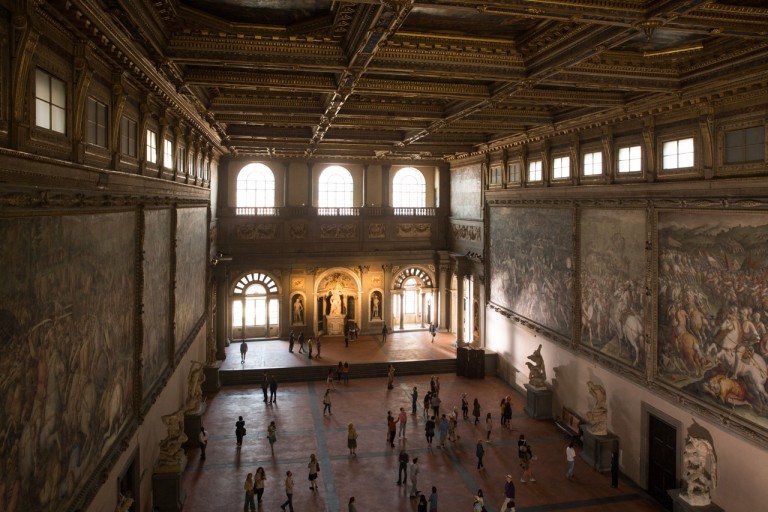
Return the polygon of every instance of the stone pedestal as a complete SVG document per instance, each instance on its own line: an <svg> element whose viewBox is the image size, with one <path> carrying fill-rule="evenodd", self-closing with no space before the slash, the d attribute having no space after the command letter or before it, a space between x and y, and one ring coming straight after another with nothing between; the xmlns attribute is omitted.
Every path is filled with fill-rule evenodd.
<svg viewBox="0 0 768 512"><path fill-rule="evenodd" d="M723 512L723 508L720 507L713 503L707 505L695 506L687 502L682 495L682 489L671 489L666 492L672 497L673 503L673 512Z"/></svg>
<svg viewBox="0 0 768 512"><path fill-rule="evenodd" d="M582 444L581 457L588 465L601 472L610 471L611 459L611 454L618 450L619 442L619 437L609 432L607 435L596 435L589 432L589 424L581 424L582 436Z"/></svg>
<svg viewBox="0 0 768 512"><path fill-rule="evenodd" d="M345 318L343 315L329 315L325 317L326 323L326 334L333 336L337 335L342 336L344 335Z"/></svg>
<svg viewBox="0 0 768 512"><path fill-rule="evenodd" d="M186 412L184 418L184 431L188 439L184 446L185 448L192 447L199 447L199 436L202 423L202 418L206 408L205 402L203 402L198 409L199 410Z"/></svg>
<svg viewBox="0 0 768 512"><path fill-rule="evenodd" d="M549 388L537 388L529 384L525 384L527 400L524 409L527 415L533 419L553 419L552 409L553 393Z"/></svg>
<svg viewBox="0 0 768 512"><path fill-rule="evenodd" d="M156 472L153 475L152 489L153 495L153 505L158 507L163 512L181 512L182 510L186 495L182 487L182 471Z"/></svg>
<svg viewBox="0 0 768 512"><path fill-rule="evenodd" d="M202 392L205 394L219 392L221 385L219 374L221 365L221 361L217 361L203 368L204 372L205 380L202 385Z"/></svg>

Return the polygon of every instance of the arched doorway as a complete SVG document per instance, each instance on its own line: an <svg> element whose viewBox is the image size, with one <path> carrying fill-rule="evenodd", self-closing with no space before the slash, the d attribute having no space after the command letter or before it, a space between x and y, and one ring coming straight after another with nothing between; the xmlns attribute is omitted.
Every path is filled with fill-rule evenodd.
<svg viewBox="0 0 768 512"><path fill-rule="evenodd" d="M232 306L231 331L231 339L273 338L279 336L280 298L278 286L273 278L263 273L250 273L241 277L235 284L232 290L231 302Z"/></svg>
<svg viewBox="0 0 768 512"><path fill-rule="evenodd" d="M436 291L434 287L434 280L427 271L418 267L409 267L400 272L393 281L392 304L392 325L401 330L410 329L425 329L437 319L435 305L437 302Z"/></svg>
<svg viewBox="0 0 768 512"><path fill-rule="evenodd" d="M319 275L315 292L316 307L315 332L335 336L343 336L349 325L354 322L359 322L361 312L360 301L361 284L356 275L346 269L337 268L329 270Z"/></svg>

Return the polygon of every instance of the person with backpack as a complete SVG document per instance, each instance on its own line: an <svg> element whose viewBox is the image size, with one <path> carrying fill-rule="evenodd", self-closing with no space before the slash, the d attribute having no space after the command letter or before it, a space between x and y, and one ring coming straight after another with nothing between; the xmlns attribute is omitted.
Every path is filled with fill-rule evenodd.
<svg viewBox="0 0 768 512"><path fill-rule="evenodd" d="M399 462L398 476L397 485L401 485L401 480L403 484L407 484L407 474L408 468L409 456L403 448L400 452L398 460Z"/></svg>

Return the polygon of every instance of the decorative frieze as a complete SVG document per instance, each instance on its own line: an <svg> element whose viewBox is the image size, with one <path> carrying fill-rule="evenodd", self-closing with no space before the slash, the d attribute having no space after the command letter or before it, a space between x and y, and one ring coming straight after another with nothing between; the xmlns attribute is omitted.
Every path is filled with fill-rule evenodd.
<svg viewBox="0 0 768 512"><path fill-rule="evenodd" d="M452 224L451 226L453 238L458 240L479 241L481 238L481 227L477 225L456 224Z"/></svg>
<svg viewBox="0 0 768 512"><path fill-rule="evenodd" d="M399 238L429 238L431 235L431 224L427 223L403 223L397 225L397 229L396 236Z"/></svg>
<svg viewBox="0 0 768 512"><path fill-rule="evenodd" d="M369 225L368 230L368 238L375 239L381 239L386 237L386 225L382 223L374 223Z"/></svg>
<svg viewBox="0 0 768 512"><path fill-rule="evenodd" d="M322 224L320 227L320 238L329 239L329 238L342 239L351 239L356 237L357 233L357 225L353 223L334 223L330 224Z"/></svg>
<svg viewBox="0 0 768 512"><path fill-rule="evenodd" d="M276 237L276 231L277 229L275 224L267 224L261 223L257 224L253 223L237 225L235 231L236 238L239 240L250 240L273 239Z"/></svg>

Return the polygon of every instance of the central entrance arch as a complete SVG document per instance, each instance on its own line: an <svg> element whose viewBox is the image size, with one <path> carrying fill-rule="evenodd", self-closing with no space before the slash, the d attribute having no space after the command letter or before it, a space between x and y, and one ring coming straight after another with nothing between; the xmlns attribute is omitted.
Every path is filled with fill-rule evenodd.
<svg viewBox="0 0 768 512"><path fill-rule="evenodd" d="M340 336L344 334L348 324L359 321L361 313L361 296L362 284L358 276L349 269L337 267L325 271L319 274L316 280L315 299L317 306L315 310L315 329L318 334L322 333L327 335Z"/></svg>
<svg viewBox="0 0 768 512"><path fill-rule="evenodd" d="M437 302L436 292L433 278L428 271L413 265L399 272L393 281L392 300L392 325L401 330L410 329L424 329L435 322L436 316L435 306Z"/></svg>

